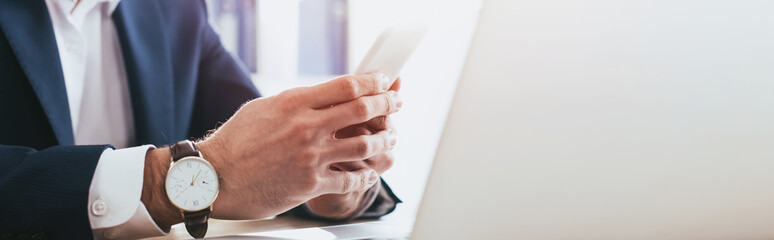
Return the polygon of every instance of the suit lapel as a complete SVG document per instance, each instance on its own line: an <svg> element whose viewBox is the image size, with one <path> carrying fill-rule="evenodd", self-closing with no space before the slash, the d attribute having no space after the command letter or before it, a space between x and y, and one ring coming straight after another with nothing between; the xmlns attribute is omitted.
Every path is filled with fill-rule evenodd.
<svg viewBox="0 0 774 240"><path fill-rule="evenodd" d="M74 141L67 94L54 33L50 17L44 1L36 1L25 0L21 1L0 1L0 26L5 34L16 57L26 75L42 106L59 144L64 145L73 145Z"/></svg>
<svg viewBox="0 0 774 240"><path fill-rule="evenodd" d="M161 18L160 11L154 1L121 1L112 16L116 26L125 64L130 91L137 139L137 144L149 144L162 145L177 140L173 131L173 111L174 101L172 65L168 51L169 42L160 24L164 22Z"/></svg>

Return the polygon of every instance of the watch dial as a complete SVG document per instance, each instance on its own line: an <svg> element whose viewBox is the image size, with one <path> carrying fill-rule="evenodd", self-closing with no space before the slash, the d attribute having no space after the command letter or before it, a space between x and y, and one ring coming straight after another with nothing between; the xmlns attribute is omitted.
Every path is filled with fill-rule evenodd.
<svg viewBox="0 0 774 240"><path fill-rule="evenodd" d="M165 185L168 196L172 203L183 210L194 211L203 209L211 205L218 193L218 177L211 165L201 158L195 157L186 157L176 162L169 171L167 175Z"/></svg>

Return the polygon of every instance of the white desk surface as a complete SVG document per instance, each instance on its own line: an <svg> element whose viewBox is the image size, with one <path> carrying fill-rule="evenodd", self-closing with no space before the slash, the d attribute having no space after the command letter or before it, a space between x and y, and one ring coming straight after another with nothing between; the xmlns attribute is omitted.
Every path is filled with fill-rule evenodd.
<svg viewBox="0 0 774 240"><path fill-rule="evenodd" d="M349 239L382 238L388 233L408 236L413 225L413 219L388 217L378 220L361 220L343 223L335 223L302 219L294 217L284 216L271 219L234 221L211 219L209 223L208 232L205 238L232 239ZM185 229L184 224L178 224L173 226L168 236L150 238L146 240L179 239L192 239Z"/></svg>

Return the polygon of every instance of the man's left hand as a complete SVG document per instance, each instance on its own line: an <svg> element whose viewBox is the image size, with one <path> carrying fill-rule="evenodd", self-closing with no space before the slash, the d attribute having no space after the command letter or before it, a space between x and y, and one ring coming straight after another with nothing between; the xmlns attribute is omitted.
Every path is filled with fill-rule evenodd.
<svg viewBox="0 0 774 240"><path fill-rule="evenodd" d="M361 203L363 197L367 190L359 190L343 194L327 194L319 196L308 201L307 205L312 212L319 216L331 219L344 219L352 215ZM390 150L388 152L374 156L368 159L357 161L342 163L337 163L330 166L331 170L340 171L354 171L362 169L374 169L380 176L392 166L394 161L394 156ZM363 123L353 125L337 131L334 136L338 139L368 135L385 130L396 132L390 120L389 116L380 116ZM396 91L400 90L400 78L398 78L395 83L390 89ZM402 104L398 102L397 106L400 107Z"/></svg>

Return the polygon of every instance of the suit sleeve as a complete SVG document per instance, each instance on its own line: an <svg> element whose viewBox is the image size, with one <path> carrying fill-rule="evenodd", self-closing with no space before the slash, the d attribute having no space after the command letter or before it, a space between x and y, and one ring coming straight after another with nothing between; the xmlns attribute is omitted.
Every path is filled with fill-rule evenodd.
<svg viewBox="0 0 774 240"><path fill-rule="evenodd" d="M27 236L44 235L54 239L86 239L92 237L91 229L87 212L89 188L99 158L102 153L110 145L92 146L56 146L38 151L32 148L16 146L0 145L0 216L0 236Z"/></svg>
<svg viewBox="0 0 774 240"><path fill-rule="evenodd" d="M209 24L205 23L201 34L202 52L198 73L192 121L188 136L201 137L220 123L227 121L241 105L250 100L261 97L245 67L224 49L217 35Z"/></svg>

